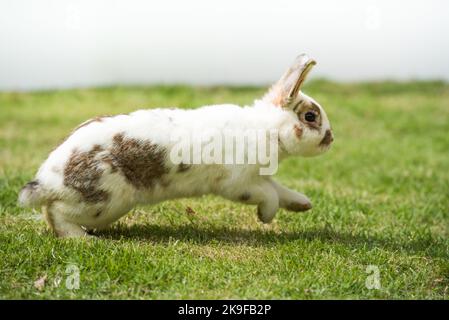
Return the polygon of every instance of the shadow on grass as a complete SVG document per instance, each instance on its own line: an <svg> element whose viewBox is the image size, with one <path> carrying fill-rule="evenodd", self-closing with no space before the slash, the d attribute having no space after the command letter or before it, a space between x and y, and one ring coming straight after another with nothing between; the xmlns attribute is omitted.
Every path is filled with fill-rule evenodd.
<svg viewBox="0 0 449 320"><path fill-rule="evenodd" d="M271 246L291 243L296 241L305 242L318 241L322 243L348 246L355 249L371 250L376 248L413 255L417 254L437 258L448 259L449 255L447 245L443 242L439 241L428 236L412 241L408 241L391 238L387 239L377 236L370 236L336 231L329 228L315 229L304 231L277 232L270 230L247 230L235 228L191 225L181 226L144 225L129 226L119 225L109 230L97 233L101 237L118 240L130 239L148 241L155 243L167 243L174 240L182 241L188 243L202 244L219 243L256 246Z"/></svg>

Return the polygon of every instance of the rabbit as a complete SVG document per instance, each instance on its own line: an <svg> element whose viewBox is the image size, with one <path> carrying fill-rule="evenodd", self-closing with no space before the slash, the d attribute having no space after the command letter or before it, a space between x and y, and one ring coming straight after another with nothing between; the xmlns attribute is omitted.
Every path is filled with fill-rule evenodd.
<svg viewBox="0 0 449 320"><path fill-rule="evenodd" d="M188 110L162 108L136 111L131 114L99 117L84 122L60 145L53 151L39 169L34 180L26 184L19 193L19 206L33 208L41 207L48 225L58 237L89 237L91 231L104 229L131 210L136 204L153 204L167 200L184 197L196 197L207 194L215 194L232 201L257 206L257 216L262 223L270 223L280 207L295 212L306 211L312 208L311 202L305 195L282 186L269 175L260 174L262 163L256 159L256 163L233 164L173 162L171 152L178 142L172 139L173 132L180 131L187 135L196 130L211 128L220 133L235 130L257 130L264 133L270 131L277 132L276 151L280 161L290 156L315 156L328 150L333 140L332 130L326 113L318 103L300 90L309 71L317 62L303 54L298 56L280 80L272 86L264 96L255 100L253 105L241 107L236 105L214 105ZM194 136L192 142L182 144L191 152ZM200 147L206 143L200 140Z"/></svg>

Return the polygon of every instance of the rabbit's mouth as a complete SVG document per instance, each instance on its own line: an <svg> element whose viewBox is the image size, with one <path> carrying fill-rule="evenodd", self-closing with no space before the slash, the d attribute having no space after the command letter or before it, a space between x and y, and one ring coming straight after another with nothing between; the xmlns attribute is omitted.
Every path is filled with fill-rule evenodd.
<svg viewBox="0 0 449 320"><path fill-rule="evenodd" d="M323 138L319 144L320 147L329 147L330 145L333 141L334 140L333 135L330 129L328 129L325 134Z"/></svg>

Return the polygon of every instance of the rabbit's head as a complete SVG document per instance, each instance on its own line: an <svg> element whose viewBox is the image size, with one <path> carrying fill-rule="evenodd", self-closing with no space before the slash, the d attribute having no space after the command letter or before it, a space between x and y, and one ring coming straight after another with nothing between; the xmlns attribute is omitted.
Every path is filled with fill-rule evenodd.
<svg viewBox="0 0 449 320"><path fill-rule="evenodd" d="M293 64L273 87L269 91L265 96L263 101L281 109L285 113L287 120L279 132L279 139L280 147L288 154L308 157L320 154L328 150L333 140L333 136L328 118L323 108L312 98L301 92L301 88L307 75L316 62L303 53L296 58Z"/></svg>

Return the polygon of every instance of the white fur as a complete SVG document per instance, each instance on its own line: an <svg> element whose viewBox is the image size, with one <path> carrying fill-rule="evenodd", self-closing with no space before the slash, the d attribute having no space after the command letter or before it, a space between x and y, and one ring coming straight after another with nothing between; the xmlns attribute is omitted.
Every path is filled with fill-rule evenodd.
<svg viewBox="0 0 449 320"><path fill-rule="evenodd" d="M127 137L150 142L170 151L175 142L171 141L171 133L181 129L186 132L191 132L212 128L225 134L226 130L233 129L244 130L248 129L268 131L272 129L278 130L280 140L279 155L280 161L290 155L310 156L319 154L329 149L319 145L330 125L326 115L321 106L322 125L319 131L309 129L298 121L298 116L291 109L273 105L266 96L263 100L256 100L253 106L242 107L235 105L214 105L192 110L167 109L140 110L130 114L104 118L101 122L93 122L78 129L62 144L52 152L40 168L36 176L39 185L38 190L30 191L25 187L21 193L19 200L23 205L43 205L52 228L61 236L78 236L86 234L84 229L102 229L121 217L137 204L152 204L175 198L199 196L205 194L215 194L234 201L242 201L242 195L249 195L245 203L257 205L260 221L270 222L280 207L289 208L293 203L301 206L301 211L310 209L311 205L307 197L280 185L267 176L259 175L260 163L249 165L198 164L181 173L176 170L177 166L167 157L165 165L170 170L165 177L168 184L157 183L151 188L137 188L130 184L119 170L114 172L106 163L102 164L104 171L101 177L98 187L110 194L109 201L94 203L85 203L77 191L64 185L64 169L74 150L87 152L97 145L102 146L105 151L112 146L112 139L114 135L122 133ZM301 99L306 103L314 100L300 92L294 101ZM295 134L294 125L300 125L303 131L299 139ZM95 216L101 210L101 215Z"/></svg>

